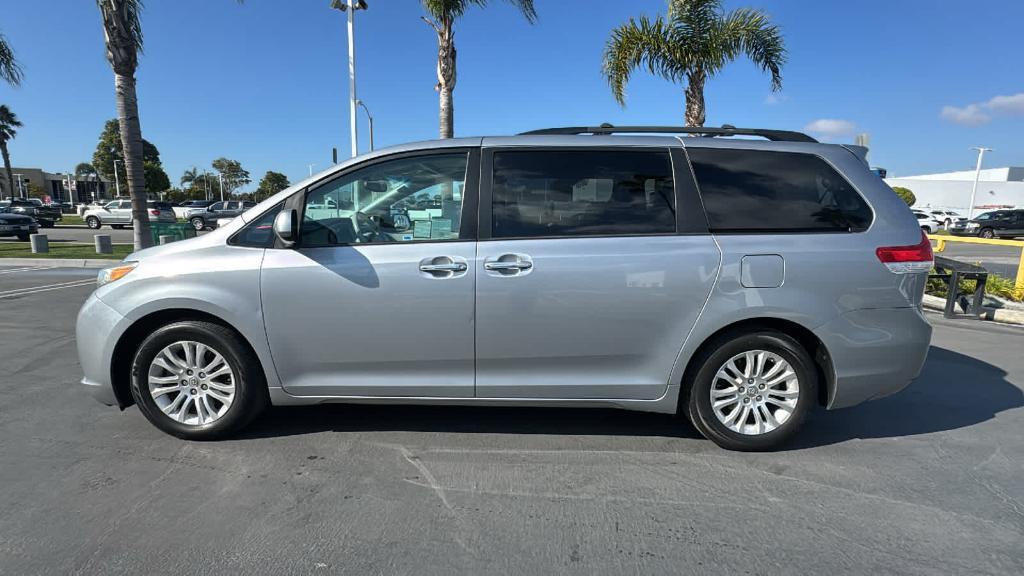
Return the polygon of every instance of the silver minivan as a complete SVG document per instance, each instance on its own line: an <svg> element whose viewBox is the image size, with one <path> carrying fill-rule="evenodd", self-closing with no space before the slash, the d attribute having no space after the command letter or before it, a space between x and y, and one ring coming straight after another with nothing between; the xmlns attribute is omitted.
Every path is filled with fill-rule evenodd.
<svg viewBox="0 0 1024 576"><path fill-rule="evenodd" d="M543 406L600 406L685 415L703 435L727 449L768 450L792 437L813 407L842 408L898 392L920 373L929 346L931 327L922 315L921 302L932 251L911 211L865 164L863 148L821 144L803 134L772 130L604 127L548 129L511 137L464 138L405 145L364 155L297 183L206 236L139 251L99 274L98 286L78 314L77 340L85 384L100 401L123 409L135 403L158 428L185 439L214 439L238 431L267 406L337 402Z"/></svg>

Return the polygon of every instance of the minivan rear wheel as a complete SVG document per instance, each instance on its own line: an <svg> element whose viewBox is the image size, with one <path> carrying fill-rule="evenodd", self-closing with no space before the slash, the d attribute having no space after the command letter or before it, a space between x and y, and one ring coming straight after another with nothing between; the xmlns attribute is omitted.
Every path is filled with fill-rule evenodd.
<svg viewBox="0 0 1024 576"><path fill-rule="evenodd" d="M729 336L709 347L702 356L687 398L687 413L695 428L705 436L723 448L742 451L760 451L774 449L786 442L798 431L817 397L817 373L810 355L794 338L771 329L751 333Z"/></svg>
<svg viewBox="0 0 1024 576"><path fill-rule="evenodd" d="M241 429L268 405L266 385L259 361L237 333L221 325L203 321L180 321L159 328L143 341L132 363L132 395L146 418L158 428L177 437L189 440L206 440L224 437Z"/></svg>

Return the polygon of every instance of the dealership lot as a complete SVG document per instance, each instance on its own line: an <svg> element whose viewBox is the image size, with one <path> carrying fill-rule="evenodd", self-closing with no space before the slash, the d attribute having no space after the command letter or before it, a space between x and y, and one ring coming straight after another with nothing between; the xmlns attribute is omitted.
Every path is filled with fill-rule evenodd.
<svg viewBox="0 0 1024 576"><path fill-rule="evenodd" d="M814 414L794 447L774 454L740 454L721 451L675 417L603 410L329 406L271 410L235 441L190 444L162 434L147 423L134 407L123 412L97 404L75 383L80 376L74 346L74 314L92 289L93 270L0 266L0 574L81 573L483 574L620 573L938 573L1017 574L1024 572L1024 358L1024 329L928 316L937 329L922 378L900 394L848 410Z"/></svg>

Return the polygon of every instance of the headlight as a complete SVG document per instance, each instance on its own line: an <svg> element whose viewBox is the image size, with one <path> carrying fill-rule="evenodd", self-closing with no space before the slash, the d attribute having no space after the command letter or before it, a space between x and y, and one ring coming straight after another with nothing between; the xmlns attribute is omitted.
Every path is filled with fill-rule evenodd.
<svg viewBox="0 0 1024 576"><path fill-rule="evenodd" d="M124 262L121 265L109 268L102 269L98 274L97 281L97 288L118 280L122 278L132 271L138 264L137 262Z"/></svg>
<svg viewBox="0 0 1024 576"><path fill-rule="evenodd" d="M979 226L979 224L975 222L969 222L971 223L967 223L966 228L971 229L978 228Z"/></svg>

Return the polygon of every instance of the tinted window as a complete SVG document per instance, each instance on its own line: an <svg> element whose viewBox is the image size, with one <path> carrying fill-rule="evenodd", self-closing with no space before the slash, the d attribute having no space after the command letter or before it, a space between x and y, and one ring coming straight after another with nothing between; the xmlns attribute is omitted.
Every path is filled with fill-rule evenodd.
<svg viewBox="0 0 1024 576"><path fill-rule="evenodd" d="M301 234L303 247L375 243L456 240L460 235L464 186L469 155L463 152L408 157L379 162L356 170L310 190L306 195Z"/></svg>
<svg viewBox="0 0 1024 576"><path fill-rule="evenodd" d="M231 243L233 245L268 248L274 246L273 221L282 208L282 203L269 210L258 218L247 225L232 238Z"/></svg>
<svg viewBox="0 0 1024 576"><path fill-rule="evenodd" d="M653 234L674 233L676 229L671 161L667 151L561 151L503 151L494 154L492 197L492 238Z"/></svg>
<svg viewBox="0 0 1024 576"><path fill-rule="evenodd" d="M211 205L210 208L212 210L220 210L224 209L224 203L222 202L218 202L216 203Z"/></svg>
<svg viewBox="0 0 1024 576"><path fill-rule="evenodd" d="M870 208L846 180L821 158L810 154L728 149L689 148L687 152L691 161L712 230L723 232L737 231L802 232L864 231L871 224L872 216Z"/></svg>

